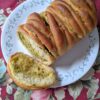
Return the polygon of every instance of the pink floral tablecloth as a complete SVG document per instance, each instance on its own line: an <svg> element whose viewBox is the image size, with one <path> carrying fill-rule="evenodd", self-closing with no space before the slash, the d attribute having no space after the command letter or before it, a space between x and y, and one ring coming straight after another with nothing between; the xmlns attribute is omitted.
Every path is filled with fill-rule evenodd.
<svg viewBox="0 0 100 100"><path fill-rule="evenodd" d="M41 90L29 91L24 90L18 87L14 84L12 80L6 72L6 64L4 62L3 56L0 48L0 100L100 100L100 52L99 52L97 60L96 60L95 64L88 73L88 74L77 82L68 86L58 88L54 89ZM2 33L2 27L7 17L19 4L23 2L23 0L0 0L0 37ZM98 29L99 31L100 23L100 0L94 0L96 5L97 10L98 22Z"/></svg>

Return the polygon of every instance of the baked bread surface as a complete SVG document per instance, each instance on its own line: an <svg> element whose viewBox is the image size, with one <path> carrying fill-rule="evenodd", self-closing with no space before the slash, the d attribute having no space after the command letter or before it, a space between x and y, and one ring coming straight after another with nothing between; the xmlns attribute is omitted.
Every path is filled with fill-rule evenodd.
<svg viewBox="0 0 100 100"><path fill-rule="evenodd" d="M60 56L62 56L63 55L77 43L85 37L90 33L91 33L96 26L97 24L96 10L95 7L93 0L54 0L47 8L45 11L40 13L40 14L35 12L29 15L24 26L24 30L30 35L28 36L34 37L32 38L40 47L42 46L51 56L55 58L55 60ZM51 60L51 64L53 63Z"/></svg>

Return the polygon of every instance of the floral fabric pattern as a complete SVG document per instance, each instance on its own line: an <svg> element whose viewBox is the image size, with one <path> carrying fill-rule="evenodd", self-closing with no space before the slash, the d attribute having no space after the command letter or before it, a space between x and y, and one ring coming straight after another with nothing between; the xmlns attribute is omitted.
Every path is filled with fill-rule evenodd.
<svg viewBox="0 0 100 100"><path fill-rule="evenodd" d="M9 76L7 73L6 67L1 50L0 48L0 100L100 100L100 50L97 59L94 65L87 74L83 77L77 82L72 84L71 85L58 88L53 89L41 90L28 91L24 90L19 87L16 86L13 81ZM4 23L7 17L16 7L17 6L25 0L9 0L11 1L5 0L0 0L0 37L2 33L2 30L1 32ZM97 10L98 22L98 31L100 28L100 0L94 0L96 5Z"/></svg>

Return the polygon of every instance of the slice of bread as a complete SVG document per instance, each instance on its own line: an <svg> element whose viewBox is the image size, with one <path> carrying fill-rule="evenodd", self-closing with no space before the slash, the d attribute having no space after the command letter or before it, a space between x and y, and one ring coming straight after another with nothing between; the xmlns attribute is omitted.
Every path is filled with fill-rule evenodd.
<svg viewBox="0 0 100 100"><path fill-rule="evenodd" d="M17 53L11 56L8 62L7 66L8 72L11 77L18 86L23 88L26 89L30 90L31 89L44 89L48 88L52 85L56 83L56 74L53 68L40 63L41 62L39 62L31 57L27 55L20 52Z"/></svg>
<svg viewBox="0 0 100 100"><path fill-rule="evenodd" d="M43 18L42 14L34 13L33 13L29 15L25 25L24 29L26 29L26 31L30 33L30 35L34 34L38 37L41 42L51 54L52 55L56 58L58 57L58 54L56 46L54 45L54 41L53 36L51 32L48 24L45 19L46 18Z"/></svg>
<svg viewBox="0 0 100 100"><path fill-rule="evenodd" d="M33 56L34 57L36 57L34 58L40 61L44 64L48 65L52 64L55 60L55 58L42 46L38 43L37 42L37 38L35 37L31 37L28 32L25 31L23 27L24 27L24 23L23 25L20 25L17 31L18 36L20 40L22 43L26 48Z"/></svg>

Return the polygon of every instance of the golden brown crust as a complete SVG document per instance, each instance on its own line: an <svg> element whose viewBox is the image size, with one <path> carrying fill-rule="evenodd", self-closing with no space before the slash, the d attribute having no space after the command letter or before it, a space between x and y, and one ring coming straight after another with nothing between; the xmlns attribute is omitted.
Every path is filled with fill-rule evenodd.
<svg viewBox="0 0 100 100"><path fill-rule="evenodd" d="M48 50L50 50L54 51L54 48L50 40L51 39L49 39L41 32L36 28L33 26L32 25L32 30L38 37L41 41L44 46L48 48Z"/></svg>
<svg viewBox="0 0 100 100"><path fill-rule="evenodd" d="M39 14L35 12L29 15L27 20L36 20L41 22L41 18ZM42 19L42 21L43 21L43 20Z"/></svg>
<svg viewBox="0 0 100 100"><path fill-rule="evenodd" d="M95 4L93 0L86 0L86 2L90 9L93 14L94 20L94 26L98 25L97 24L97 19L96 8Z"/></svg>
<svg viewBox="0 0 100 100"><path fill-rule="evenodd" d="M47 37L51 36L50 35L50 31L49 31L47 26L46 26L45 22L41 16L39 16L41 15L37 13L33 13L30 15L29 16L26 23L28 23L34 25L34 27L39 28L40 32L41 32Z"/></svg>
<svg viewBox="0 0 100 100"><path fill-rule="evenodd" d="M34 17L33 18L33 19L29 17L27 17L31 19L27 19L27 22L25 22L33 25L37 28L39 28L40 31L44 33L48 38L50 34L50 30L49 32L47 25L46 27L45 21L40 17L42 16L38 15L39 18L36 18L39 20L34 19L35 14L34 16L34 14L30 16Z"/></svg>
<svg viewBox="0 0 100 100"><path fill-rule="evenodd" d="M95 21L95 17L93 11L92 12L89 6L86 1L87 0L83 1L85 0L71 0L72 3L79 9L83 11L84 10L88 12L94 21ZM94 6L93 7L94 9Z"/></svg>
<svg viewBox="0 0 100 100"><path fill-rule="evenodd" d="M39 28L40 31L44 34L45 34L46 37L49 37L50 35L50 33L46 25L43 23L39 21L35 20L28 20L27 23L30 24L34 25L34 27Z"/></svg>
<svg viewBox="0 0 100 100"><path fill-rule="evenodd" d="M79 34L79 38L83 36L85 32L86 33L85 29L84 31L84 26L81 21L80 19L79 21L79 17L76 13L69 5L62 1L58 0L59 1L54 2L53 6L55 3L56 7L58 4L58 9L62 11L61 12L63 11L63 14L66 14L62 16L66 16L68 18L65 18L69 21L70 25L71 29L72 28L75 33ZM65 12L66 13L64 13L64 12ZM68 27L68 26L67 25L67 27Z"/></svg>
<svg viewBox="0 0 100 100"><path fill-rule="evenodd" d="M67 5L68 4L66 4L62 1L57 1L53 2L52 6L53 6L59 14L57 15L62 19L64 23L68 25L67 27L71 28L73 36L75 34L79 37L77 38L82 38L83 37L83 33L80 27L76 21L72 13L71 12L70 8L69 10ZM65 5L66 5L66 6L65 7ZM57 8L58 9L56 9L56 8ZM62 17L63 18L61 18L61 17Z"/></svg>
<svg viewBox="0 0 100 100"><path fill-rule="evenodd" d="M36 14L32 14L30 19L30 16L29 15L26 25L29 26L29 25L32 27L30 27L32 31L36 31L34 32L40 40L41 42L48 50L54 57L57 57L58 53L57 55L57 51L56 48L53 42L52 41L52 34L51 34L49 29L44 20L42 19L44 18L40 18L42 17L38 14L34 15ZM39 16L36 16L37 15ZM38 20L35 20L36 19Z"/></svg>
<svg viewBox="0 0 100 100"><path fill-rule="evenodd" d="M66 4L70 5L76 13L77 12L78 15L79 15L83 22L84 22L84 24L88 28L88 32L91 32L91 30L93 29L94 26L94 23L95 23L96 19L95 15L92 12L94 11L89 9L89 6L87 5L86 1L83 0L62 0L67 3ZM91 0L91 2L94 2ZM84 6L86 6L84 7ZM94 7L94 6L93 7ZM86 8L85 8L86 7Z"/></svg>
<svg viewBox="0 0 100 100"><path fill-rule="evenodd" d="M83 38L84 37L93 30L96 25L97 21L95 12L97 11L95 10L94 9L94 13L92 9L91 11L91 7L88 6L92 4L93 8L95 9L95 7L93 4L93 1L90 0L86 2L87 1L81 0L61 0L63 1L59 0L55 0L47 9L47 11L51 12L55 17L56 15L55 19L57 19L57 17L61 20L59 21L63 21L63 25L65 22L66 29L64 29L68 32L65 32L71 34L70 38L71 37L74 37L75 41L76 39L76 43L81 39L76 38L75 35L79 37L79 38ZM64 18L64 17L66 17L65 21ZM69 30L72 29L72 32ZM92 3L90 3L91 1ZM84 7L85 5L85 9ZM88 4L89 3L91 4Z"/></svg>
<svg viewBox="0 0 100 100"><path fill-rule="evenodd" d="M76 34L75 36L76 32L74 35L70 26L69 28L70 25L68 21L66 24L65 20L62 19L64 19L62 15L60 14L58 9L55 7L49 7L49 9L47 11L53 14L51 15L54 15L55 13L56 17L57 17L59 18L62 23L63 23L66 28L65 30L68 30L70 34L73 38L75 42L76 42L78 38ZM55 19L56 20L58 18L55 18ZM58 15L58 13L59 13L59 14ZM58 23L59 23L59 22L58 21ZM60 25L60 27L61 27L61 26Z"/></svg>
<svg viewBox="0 0 100 100"><path fill-rule="evenodd" d="M93 0L86 0L86 2L91 10L91 12L95 13L94 14L95 17L96 15L96 9L95 4Z"/></svg>
<svg viewBox="0 0 100 100"><path fill-rule="evenodd" d="M53 16L53 15L48 12L47 14L47 18L50 28L50 29L52 33L57 47L59 55L61 55L65 53L66 49L66 41L65 43L63 34L58 25L57 22ZM63 48L63 49L62 50L62 48Z"/></svg>

